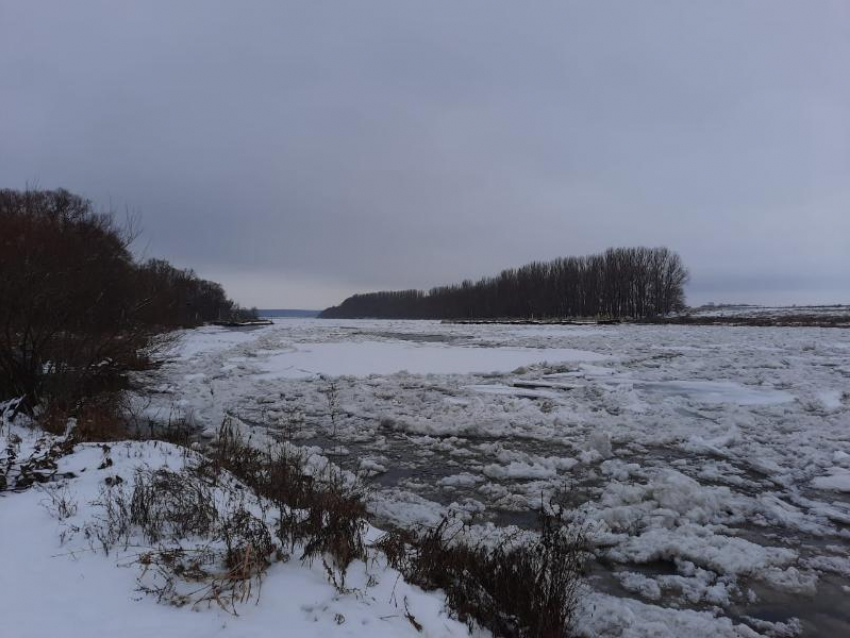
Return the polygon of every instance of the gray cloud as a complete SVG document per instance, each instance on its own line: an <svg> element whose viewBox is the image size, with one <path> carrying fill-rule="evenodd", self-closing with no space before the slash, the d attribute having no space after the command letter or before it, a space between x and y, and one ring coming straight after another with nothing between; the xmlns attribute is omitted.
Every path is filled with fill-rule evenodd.
<svg viewBox="0 0 850 638"><path fill-rule="evenodd" d="M519 3L484 1L414 3L386 2L0 2L0 184L21 188L28 180L81 192L101 204L141 210L150 252L223 281L241 302L263 306L325 306L356 290L434 285L490 273L530 260L597 251L610 245L665 244L679 251L692 269L691 301L850 302L850 86L845 77L850 51L850 4L770 1Z"/></svg>

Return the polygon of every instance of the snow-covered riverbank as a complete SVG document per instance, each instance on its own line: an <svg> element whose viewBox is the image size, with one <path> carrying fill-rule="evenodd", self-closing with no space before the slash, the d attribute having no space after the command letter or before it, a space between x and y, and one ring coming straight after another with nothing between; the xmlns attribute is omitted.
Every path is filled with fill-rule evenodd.
<svg viewBox="0 0 850 638"><path fill-rule="evenodd" d="M340 636L469 636L466 626L448 617L442 596L410 586L374 551L368 561L355 560L348 568L344 589L332 586L322 561L301 562L297 547L290 557L277 558L250 578L235 582L235 592L229 592L215 554L223 543L190 534L154 542L128 521L136 504L128 500L139 477L173 476L183 479L200 457L194 452L163 442L124 441L107 444L78 444L72 452L41 465L40 473L53 479L20 491L0 491L0 634L5 638L82 637L245 638ZM0 464L13 486L21 465L31 458L45 459L51 446L63 440L21 426L0 425ZM204 491L218 518L250 511L254 525L266 520L274 530L274 508L231 477L226 476ZM175 592L164 590L164 572L179 576ZM368 543L380 537L381 531L369 527L364 534ZM178 561L202 566L182 572ZM292 548L283 545L275 551L289 552Z"/></svg>

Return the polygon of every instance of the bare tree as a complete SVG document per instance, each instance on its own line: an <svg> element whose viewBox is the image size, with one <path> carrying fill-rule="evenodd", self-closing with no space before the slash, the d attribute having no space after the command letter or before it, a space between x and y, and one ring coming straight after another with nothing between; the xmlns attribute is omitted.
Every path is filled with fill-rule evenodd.
<svg viewBox="0 0 850 638"><path fill-rule="evenodd" d="M151 260L139 266L128 248L138 234L137 217L129 216L126 225L117 225L112 214L97 212L88 200L64 190L0 190L0 397L24 397L20 408L31 411L43 398L65 403L69 407L118 382L123 372L134 365L152 333L174 327L195 325L233 312L238 308L228 299L220 285L200 279L192 271L178 270L163 260Z"/></svg>

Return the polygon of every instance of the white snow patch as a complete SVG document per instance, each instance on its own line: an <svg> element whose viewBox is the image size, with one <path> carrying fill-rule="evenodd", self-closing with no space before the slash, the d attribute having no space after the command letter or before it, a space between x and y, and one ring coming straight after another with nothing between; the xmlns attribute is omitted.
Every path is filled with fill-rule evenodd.
<svg viewBox="0 0 850 638"><path fill-rule="evenodd" d="M835 467L828 468L826 476L815 477L812 481L812 485L817 488L827 490L831 490L843 492L850 492L850 469L835 466Z"/></svg>
<svg viewBox="0 0 850 638"><path fill-rule="evenodd" d="M442 374L505 371L543 361L564 362L606 360L607 356L593 352L560 348L501 348L455 347L444 345L384 342L350 342L303 344L291 350L272 354L260 362L261 378L298 378L315 374L334 376L363 376L371 374L390 374L405 371L412 374Z"/></svg>
<svg viewBox="0 0 850 638"><path fill-rule="evenodd" d="M770 388L744 386L730 381L660 381L658 382L641 382L636 384L639 388L648 392L672 397L679 396L687 398L700 403L713 404L719 404L730 403L744 406L771 405L795 401L795 397L787 392Z"/></svg>
<svg viewBox="0 0 850 638"><path fill-rule="evenodd" d="M126 485L132 485L135 468L179 470L193 455L166 443L120 442L105 448L95 444L79 445L74 453L59 460L59 471L76 475L61 484L72 506L71 513L58 518L50 512L50 498L40 489L0 495L0 614L3 635L16 638L40 638L44 636L120 636L124 638L206 638L270 638L284 634L298 638L338 635L365 635L382 637L469 636L466 626L448 617L442 597L410 586L381 559L353 563L347 573L345 594L330 585L320 560L311 566L294 558L270 566L255 597L237 607L238 617L212 605L176 607L157 603L156 598L139 593L137 578L156 577L137 564L143 541L137 538L127 549L116 545L108 556L79 530L86 524L103 517L101 491L107 478L121 477ZM20 428L14 432L24 440L19 445L23 456L32 449L36 435ZM240 501L253 508L251 495L244 489ZM420 633L404 615L409 612L423 628ZM365 536L373 540L381 533L370 527ZM183 548L192 550L193 539L182 539ZM0 433L0 448L4 449L10 440ZM61 489L59 484L48 484L46 489ZM107 467L103 462L107 455L113 463Z"/></svg>

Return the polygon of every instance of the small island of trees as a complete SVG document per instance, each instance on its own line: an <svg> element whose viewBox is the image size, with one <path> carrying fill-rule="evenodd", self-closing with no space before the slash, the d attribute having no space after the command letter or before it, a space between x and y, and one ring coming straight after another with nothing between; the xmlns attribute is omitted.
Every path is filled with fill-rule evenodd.
<svg viewBox="0 0 850 638"><path fill-rule="evenodd" d="M518 268L508 269L493 277L433 288L429 291L413 290L387 291L353 295L338 305L324 310L319 316L323 318L450 319L545 319L589 317L618 319L658 317L685 309L684 285L688 280L689 274L678 254L665 247L611 248L602 253L578 257L567 257L545 262L536 261Z"/></svg>

